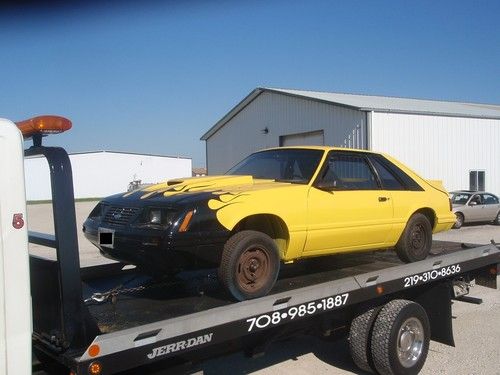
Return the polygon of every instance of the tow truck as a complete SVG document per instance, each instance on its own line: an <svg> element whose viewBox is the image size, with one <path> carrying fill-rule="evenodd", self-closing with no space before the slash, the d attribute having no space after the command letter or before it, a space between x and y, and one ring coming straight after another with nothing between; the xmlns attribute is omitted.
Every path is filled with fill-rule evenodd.
<svg viewBox="0 0 500 375"><path fill-rule="evenodd" d="M413 374L419 372L425 361L431 339L454 346L451 307L452 299L475 300L468 296L470 282L496 289L500 258L500 250L495 243L470 247L449 243L435 243L430 258L410 264L402 264L391 251L359 255L345 255L301 262L285 266L276 285L269 296L237 303L228 300L218 284L214 269L182 274L175 281L153 278L121 262L80 268L71 166L68 155L63 148L42 146L42 136L67 130L72 126L69 120L56 116L40 116L17 124L0 118L0 166L3 176L0 186L0 313L0 374L25 374L41 371L58 374L91 375L122 373L162 373L209 358L240 350L252 355L262 354L271 343L304 332L348 339L352 358L360 369L381 374ZM44 155L49 165L55 234L34 233L27 230L23 158L35 155ZM28 254L28 242L54 248L57 258L53 260ZM33 139L33 146L24 150L24 140Z"/></svg>

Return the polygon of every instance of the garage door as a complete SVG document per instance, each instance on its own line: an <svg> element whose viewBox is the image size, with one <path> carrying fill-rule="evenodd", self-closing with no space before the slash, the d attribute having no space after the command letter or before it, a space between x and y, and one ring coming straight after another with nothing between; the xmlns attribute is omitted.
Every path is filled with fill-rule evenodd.
<svg viewBox="0 0 500 375"><path fill-rule="evenodd" d="M324 133L322 129L317 131L301 133L285 135L280 136L280 147L285 146L308 145L317 145L321 146L324 145Z"/></svg>

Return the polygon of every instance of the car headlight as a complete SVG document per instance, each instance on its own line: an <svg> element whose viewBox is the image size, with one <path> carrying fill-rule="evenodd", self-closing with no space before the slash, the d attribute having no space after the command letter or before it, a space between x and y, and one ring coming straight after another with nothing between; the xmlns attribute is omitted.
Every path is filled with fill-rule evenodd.
<svg viewBox="0 0 500 375"><path fill-rule="evenodd" d="M89 216L89 218L96 219L98 219L104 216L104 213L107 207L107 205L101 202L99 202L90 213Z"/></svg>
<svg viewBox="0 0 500 375"><path fill-rule="evenodd" d="M149 215L149 222L153 224L158 224L159 226L162 222L162 214L161 210L157 209L152 209L154 210L150 210Z"/></svg>
<svg viewBox="0 0 500 375"><path fill-rule="evenodd" d="M177 215L177 211L169 209L155 208L146 208L137 223L140 226L145 226L157 228L159 227L163 228L167 228L173 224L175 220Z"/></svg>

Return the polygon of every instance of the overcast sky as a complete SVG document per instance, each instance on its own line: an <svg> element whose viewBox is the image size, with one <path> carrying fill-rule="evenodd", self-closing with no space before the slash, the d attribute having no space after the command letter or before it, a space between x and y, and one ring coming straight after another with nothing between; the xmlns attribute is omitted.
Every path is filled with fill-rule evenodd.
<svg viewBox="0 0 500 375"><path fill-rule="evenodd" d="M205 145L198 138L253 89L258 86L491 103L500 104L500 1L268 1L135 1L82 2L76 6L41 7L28 4L0 8L0 117L19 120L46 113L66 116L73 121L74 128L66 134L49 137L46 143L64 145L70 152L106 149L193 157L193 166L205 165Z"/></svg>

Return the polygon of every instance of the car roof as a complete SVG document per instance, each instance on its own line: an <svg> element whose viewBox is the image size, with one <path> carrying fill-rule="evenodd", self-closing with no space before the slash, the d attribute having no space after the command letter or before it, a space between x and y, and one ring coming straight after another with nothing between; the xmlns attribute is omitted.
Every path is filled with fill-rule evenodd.
<svg viewBox="0 0 500 375"><path fill-rule="evenodd" d="M380 153L363 149L355 149L342 147L322 146L302 145L299 145L295 146L290 146L278 147L268 148L260 150L259 151L277 150L286 149L303 149L327 151L348 151L364 153L381 154L383 153Z"/></svg>
<svg viewBox="0 0 500 375"><path fill-rule="evenodd" d="M459 193L476 194L486 194L495 195L493 194L485 191L481 191L465 190L459 190L455 191L451 191L450 193L454 194Z"/></svg>

